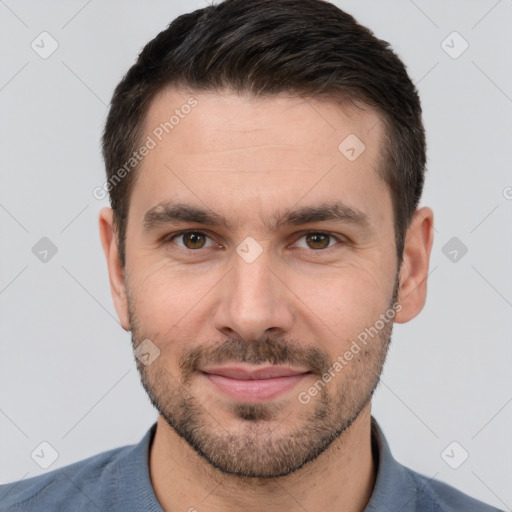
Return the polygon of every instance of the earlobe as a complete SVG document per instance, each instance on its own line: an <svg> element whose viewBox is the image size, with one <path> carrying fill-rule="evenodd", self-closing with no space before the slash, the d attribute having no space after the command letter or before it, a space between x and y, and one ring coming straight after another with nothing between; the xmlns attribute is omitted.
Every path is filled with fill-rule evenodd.
<svg viewBox="0 0 512 512"><path fill-rule="evenodd" d="M122 326L127 332L131 329L129 319L127 298L126 294L124 270L121 263L113 220L113 212L111 208L105 207L100 211L99 218L99 228L101 243L105 254L112 298Z"/></svg>
<svg viewBox="0 0 512 512"><path fill-rule="evenodd" d="M414 215L407 232L404 247L402 264L400 271L399 296L398 301L402 307L395 317L396 323L405 323L418 315L423 308L426 300L428 270L433 240L433 211L426 206L417 210Z"/></svg>

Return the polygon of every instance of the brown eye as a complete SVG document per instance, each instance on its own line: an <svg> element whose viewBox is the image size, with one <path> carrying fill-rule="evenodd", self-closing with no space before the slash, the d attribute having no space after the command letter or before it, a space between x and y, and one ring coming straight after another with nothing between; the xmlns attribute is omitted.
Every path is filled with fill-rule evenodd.
<svg viewBox="0 0 512 512"><path fill-rule="evenodd" d="M186 232L174 236L172 239L177 245L186 249L194 250L195 249L201 249L205 247L206 241L209 237L203 233L199 232ZM182 243L178 243L179 240Z"/></svg>
<svg viewBox="0 0 512 512"><path fill-rule="evenodd" d="M191 233L186 233L182 235L185 246L190 249L199 249L203 247L205 243L205 239L204 235L200 233L190 232Z"/></svg>
<svg viewBox="0 0 512 512"><path fill-rule="evenodd" d="M330 236L326 234L320 233L310 233L306 235L306 241L309 246L314 249L323 249L329 246Z"/></svg>

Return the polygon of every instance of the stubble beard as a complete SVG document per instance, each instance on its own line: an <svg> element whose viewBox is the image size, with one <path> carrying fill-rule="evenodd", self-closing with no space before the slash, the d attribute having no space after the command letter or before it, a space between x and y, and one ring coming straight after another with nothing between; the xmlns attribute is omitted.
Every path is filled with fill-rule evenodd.
<svg viewBox="0 0 512 512"><path fill-rule="evenodd" d="M334 363L324 351L272 338L259 339L249 343L233 338L213 346L197 345L189 349L179 358L180 377L173 376L166 367L159 363L160 359L147 366L136 360L142 384L151 402L170 427L213 467L226 474L254 478L276 478L291 474L319 456L350 427L369 403L378 385L391 339L393 324L390 320L354 357L345 367L334 376L328 385L318 387L318 394L307 404L301 404L294 393L288 401L273 401L261 403L231 403L228 409L230 420L226 421L226 411L222 413L223 420L210 403L204 403L192 394L192 386L203 364L235 362L299 365L312 369L316 383ZM133 349L146 338L139 327L133 302L129 299ZM173 342L152 339L157 346L171 346ZM396 283L389 309L395 304L398 291Z"/></svg>

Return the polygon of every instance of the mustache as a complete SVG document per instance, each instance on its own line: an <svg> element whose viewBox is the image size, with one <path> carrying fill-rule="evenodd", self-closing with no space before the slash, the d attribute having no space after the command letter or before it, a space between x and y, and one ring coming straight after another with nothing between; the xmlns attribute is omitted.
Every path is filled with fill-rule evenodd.
<svg viewBox="0 0 512 512"><path fill-rule="evenodd" d="M305 366L313 373L322 376L332 366L332 362L325 352L316 347L307 347L280 339L265 337L252 342L248 342L235 338L228 339L219 344L212 346L196 345L186 350L180 358L179 364L186 381L194 374L198 372L208 364L241 363L258 364L269 363L275 365Z"/></svg>

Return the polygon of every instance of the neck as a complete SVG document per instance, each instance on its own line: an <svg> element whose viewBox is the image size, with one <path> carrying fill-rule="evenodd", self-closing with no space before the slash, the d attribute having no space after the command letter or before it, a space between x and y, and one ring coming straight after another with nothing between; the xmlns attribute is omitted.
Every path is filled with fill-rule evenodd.
<svg viewBox="0 0 512 512"><path fill-rule="evenodd" d="M318 512L332 509L334 503L338 512L362 512L371 497L376 477L376 465L372 455L370 403L368 404L351 426L333 442L323 454L292 474L274 479L260 478L243 478L222 473L214 468L200 456L159 416L156 430L149 456L150 478L156 495L164 511L182 510L204 512L230 512L242 509L249 512L264 510L270 512L286 510L292 512L299 511Z"/></svg>

